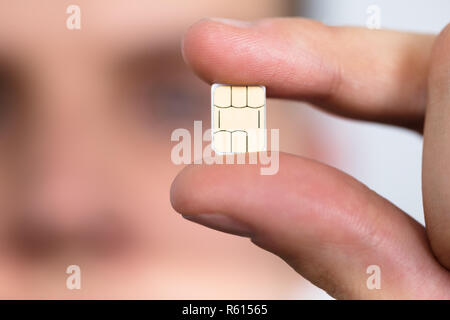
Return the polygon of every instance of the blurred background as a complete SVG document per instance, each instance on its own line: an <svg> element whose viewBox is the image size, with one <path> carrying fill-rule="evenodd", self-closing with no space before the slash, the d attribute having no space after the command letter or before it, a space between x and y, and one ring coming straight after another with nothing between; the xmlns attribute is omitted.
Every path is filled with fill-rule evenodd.
<svg viewBox="0 0 450 320"><path fill-rule="evenodd" d="M169 199L170 184L181 168L170 161L170 133L177 128L193 129L193 120L203 120L205 130L210 124L210 86L195 77L183 63L179 46L182 35L191 24L207 15L247 20L276 16L305 16L328 24L366 26L371 13L367 11L370 6L379 8L380 27L412 31L438 33L450 19L450 2L446 0L399 0L391 1L339 0L272 0L220 1L78 0L82 15L82 29L74 32L66 29L66 9L73 1L49 0L0 0L0 298L49 298L290 299L329 299L328 295L299 276L279 258L252 245L248 240L217 232L186 221L172 210ZM422 138L418 135L403 129L342 119L297 102L268 100L267 119L269 128L280 128L280 150L320 160L354 176L423 223L420 179ZM82 272L82 290L66 290L66 267L73 264L79 265Z"/></svg>

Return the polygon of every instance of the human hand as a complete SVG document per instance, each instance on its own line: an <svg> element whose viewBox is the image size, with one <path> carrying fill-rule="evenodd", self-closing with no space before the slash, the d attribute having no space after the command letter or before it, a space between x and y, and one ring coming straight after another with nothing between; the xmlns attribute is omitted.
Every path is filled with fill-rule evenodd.
<svg viewBox="0 0 450 320"><path fill-rule="evenodd" d="M426 229L394 205L348 175L334 168L298 156L280 154L279 173L272 176L261 176L256 165L191 165L182 170L173 183L171 193L172 206L188 219L218 230L249 237L255 244L281 257L299 273L334 297L347 299L398 298L450 298L450 198L449 166L445 162L450 159L450 110L444 107L450 103L450 25L437 36L347 27L330 27L307 19L266 19L251 23L236 23L215 19L200 21L189 29L184 38L183 50L185 59L198 75L209 82L266 85L268 96L307 101L328 111L347 117L391 124L422 132L425 121L424 140L423 188ZM381 266L383 281L382 290L368 290L366 268L373 264Z"/></svg>

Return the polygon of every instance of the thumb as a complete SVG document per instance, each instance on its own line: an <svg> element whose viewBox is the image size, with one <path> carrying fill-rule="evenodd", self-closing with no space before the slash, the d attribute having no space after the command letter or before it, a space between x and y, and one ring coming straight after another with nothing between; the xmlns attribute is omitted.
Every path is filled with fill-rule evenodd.
<svg viewBox="0 0 450 320"><path fill-rule="evenodd" d="M448 297L450 281L446 272L434 259L428 247L424 228L393 205L351 177L335 169L307 159L280 153L278 174L270 176L260 174L258 165L192 165L185 168L174 180L171 190L171 200L174 208L190 220L218 230L249 237L255 244L280 256L298 272L336 298L393 298ZM373 265L379 266L382 272L382 290L369 290L367 269ZM427 275L426 282L421 278ZM418 283L422 289L417 290Z"/></svg>

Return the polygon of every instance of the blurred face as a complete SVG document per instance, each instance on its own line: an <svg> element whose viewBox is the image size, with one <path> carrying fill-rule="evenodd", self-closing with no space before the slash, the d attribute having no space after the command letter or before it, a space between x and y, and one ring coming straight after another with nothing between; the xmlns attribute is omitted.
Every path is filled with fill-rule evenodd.
<svg viewBox="0 0 450 320"><path fill-rule="evenodd" d="M263 292L262 297L278 297L277 286L284 288L290 277L283 272L274 277L273 270L284 269L280 262L272 262L271 257L250 246L247 241L216 233L186 222L174 213L169 204L169 189L172 179L180 168L172 164L170 158L170 134L176 127L192 130L193 120L204 120L204 129L209 126L209 86L201 82L184 66L179 49L179 42L186 27L202 16L231 16L235 18L251 18L281 14L278 1L248 1L242 4L237 16L227 3L208 1L76 1L81 9L81 30L67 30L66 25L66 9L73 1L39 1L5 0L0 3L0 267L0 297L145 297L149 298L230 297L259 297L251 294ZM66 289L66 267L73 264L80 265L82 274L82 290L75 292ZM262 264L261 275L244 268L250 263ZM232 294L243 287L252 288L239 294Z"/></svg>

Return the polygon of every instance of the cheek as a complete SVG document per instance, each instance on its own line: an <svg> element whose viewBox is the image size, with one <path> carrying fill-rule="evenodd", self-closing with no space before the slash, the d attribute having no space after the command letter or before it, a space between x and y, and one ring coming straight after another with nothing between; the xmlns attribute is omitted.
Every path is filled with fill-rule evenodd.
<svg viewBox="0 0 450 320"><path fill-rule="evenodd" d="M170 135L165 140L151 134L151 128L147 132L133 127L128 129L122 128L120 136L110 137L114 142L112 146L114 156L105 160L105 166L108 166L110 193L110 200L118 213L124 216L123 220L137 228L149 228L154 230L157 225L167 217L172 210L169 199L169 193L171 182L180 168L172 164L170 157Z"/></svg>

